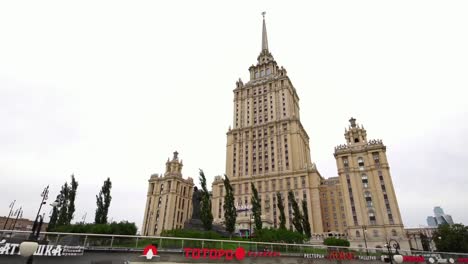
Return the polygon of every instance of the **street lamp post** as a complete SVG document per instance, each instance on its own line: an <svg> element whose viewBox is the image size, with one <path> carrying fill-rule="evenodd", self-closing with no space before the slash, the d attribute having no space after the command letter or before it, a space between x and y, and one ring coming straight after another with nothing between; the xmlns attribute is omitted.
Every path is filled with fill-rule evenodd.
<svg viewBox="0 0 468 264"><path fill-rule="evenodd" d="M37 239L39 235L43 220L43 216L40 215L40 210L41 212L42 207L46 202L46 201L48 198L49 188L49 184L43 191L41 194L42 200L39 207L33 226L32 231L29 238L31 240L37 240ZM38 231L37 229L39 225L39 229ZM37 235L35 234L36 232L37 231ZM40 225L39 223L40 221Z"/></svg>
<svg viewBox="0 0 468 264"><path fill-rule="evenodd" d="M22 217L23 213L22 207L20 207L15 213L16 218L15 219L13 223L12 227L11 229L13 234L13 231L15 228L18 218Z"/></svg>
<svg viewBox="0 0 468 264"><path fill-rule="evenodd" d="M387 248L389 256L389 260L391 264L395 263L392 261L394 261L397 263L402 263L403 261L403 257L399 252L400 246L398 242L394 239L390 239L384 246Z"/></svg>
<svg viewBox="0 0 468 264"><path fill-rule="evenodd" d="M364 239L366 251L366 255L369 256L368 248L367 243L366 235L367 231L367 229L366 225L363 225L362 227Z"/></svg>
<svg viewBox="0 0 468 264"><path fill-rule="evenodd" d="M13 209L14 209L14 205L16 201L15 199L10 205L9 207L10 209L8 216L4 224L3 229L4 231L7 225L7 223L12 215Z"/></svg>
<svg viewBox="0 0 468 264"><path fill-rule="evenodd" d="M39 246L37 241L39 237L42 224L44 219L44 215L40 215L41 210L43 206L48 198L49 189L48 185L41 194L42 199L32 228L32 231L27 241L23 241L20 245L20 253L22 256L27 258L27 264L33 264L33 255Z"/></svg>

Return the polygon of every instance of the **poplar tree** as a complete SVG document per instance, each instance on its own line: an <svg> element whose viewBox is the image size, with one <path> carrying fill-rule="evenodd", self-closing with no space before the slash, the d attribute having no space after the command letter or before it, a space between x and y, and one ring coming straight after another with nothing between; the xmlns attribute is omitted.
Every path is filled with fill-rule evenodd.
<svg viewBox="0 0 468 264"><path fill-rule="evenodd" d="M303 200L302 203L302 212L303 210L302 224L304 231L304 235L305 233L306 237L310 239L311 235L311 229L308 216L308 211L307 204L306 200Z"/></svg>
<svg viewBox="0 0 468 264"><path fill-rule="evenodd" d="M58 216L57 222L57 226L61 226L69 224L68 219L68 209L69 197L70 189L67 182L65 182L65 183L62 187L60 194Z"/></svg>
<svg viewBox="0 0 468 264"><path fill-rule="evenodd" d="M204 227L208 231L212 229L213 216L211 210L211 202L210 195L208 191L206 182L206 178L203 171L200 168L200 175L199 179L202 187L202 201L201 206L200 217Z"/></svg>
<svg viewBox="0 0 468 264"><path fill-rule="evenodd" d="M255 230L257 231L262 229L261 212L261 203L260 199L258 195L258 192L254 184L251 182L252 195L251 199L252 209L255 225Z"/></svg>
<svg viewBox="0 0 468 264"><path fill-rule="evenodd" d="M235 230L235 226L237 215L237 214L235 206L235 200L232 186L230 183L229 179L225 173L223 183L224 183L225 191L225 197L223 206L224 212L224 216L226 229L230 234L232 237L232 234Z"/></svg>
<svg viewBox="0 0 468 264"><path fill-rule="evenodd" d="M109 177L107 179L104 183L99 194L100 195L96 195L96 201L97 207L95 215L95 223L98 224L106 224L107 222L108 211L110 206L110 203L112 198L110 193L112 186L112 184Z"/></svg>
<svg viewBox="0 0 468 264"><path fill-rule="evenodd" d="M293 221L293 226L295 227L296 231L302 234L303 233L302 220L303 217L301 213L298 205L295 199L295 197L293 191L290 190L288 193L288 197L289 203L291 203L293 211L293 218L292 223Z"/></svg>
<svg viewBox="0 0 468 264"><path fill-rule="evenodd" d="M67 224L70 224L74 216L75 208L75 202L76 194L78 186L78 182L75 179L74 175L72 173L71 178L71 182L69 192L68 200L67 217Z"/></svg>
<svg viewBox="0 0 468 264"><path fill-rule="evenodd" d="M280 225L280 229L286 230L286 219L284 211L284 205L282 197L280 192L277 192L277 206L279 210L280 216L279 215Z"/></svg>

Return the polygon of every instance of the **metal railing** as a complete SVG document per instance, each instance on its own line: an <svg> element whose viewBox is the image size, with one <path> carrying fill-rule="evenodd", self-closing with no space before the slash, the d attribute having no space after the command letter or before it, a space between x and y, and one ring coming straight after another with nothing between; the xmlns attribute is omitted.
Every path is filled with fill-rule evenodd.
<svg viewBox="0 0 468 264"><path fill-rule="evenodd" d="M320 245L314 244L297 244L245 241L243 240L187 238L152 236L126 235L95 234L83 233L72 233L44 232L40 234L39 241L40 244L58 245L81 246L86 250L91 251L140 251L150 244L156 244L159 252L183 252L185 248L203 248L217 249L234 250L238 247L242 247L247 251L252 251L259 252L263 251L278 252L284 256L293 256L304 257L304 254L319 254L326 255L332 252L351 252L355 256L370 256L379 260L383 256L389 255L386 248L358 248ZM413 255L449 259L468 258L468 254L448 252L435 252L398 250L401 255ZM29 231L0 230L0 242L7 243L17 243L28 238Z"/></svg>

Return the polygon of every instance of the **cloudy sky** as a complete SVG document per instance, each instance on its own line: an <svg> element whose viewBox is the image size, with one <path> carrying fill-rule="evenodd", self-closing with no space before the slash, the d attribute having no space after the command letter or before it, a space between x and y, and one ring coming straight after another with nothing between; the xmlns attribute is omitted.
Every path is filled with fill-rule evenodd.
<svg viewBox="0 0 468 264"><path fill-rule="evenodd" d="M166 161L176 149L184 162L183 175L198 178L198 168L202 168L210 179L224 173L226 133L232 122L232 91L239 76L247 82L249 66L255 63L261 44L261 12L266 10L270 50L279 64L285 67L299 95L302 122L310 137L311 157L325 177L337 176L333 152L336 145L344 143L344 130L351 115L366 127L369 138L384 139L404 224L413 227L424 225L434 206L442 206L456 221L467 224L468 118L467 90L468 86L468 1L365 1L211 1L30 1L1 1L0 7L0 215L6 215L11 200L24 207L26 217L33 218L38 208L42 189L49 184L52 198L57 195L61 186L74 173L79 183L75 221L87 214L86 221L94 221L95 197L107 176L113 181L112 200L109 218L116 220L130 220L141 226L146 198L147 182L151 173L163 173Z"/></svg>

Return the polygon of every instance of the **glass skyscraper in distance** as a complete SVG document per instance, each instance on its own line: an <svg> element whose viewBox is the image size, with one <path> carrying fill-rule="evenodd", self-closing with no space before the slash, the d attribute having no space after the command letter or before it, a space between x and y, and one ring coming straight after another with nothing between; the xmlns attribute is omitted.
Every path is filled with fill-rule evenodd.
<svg viewBox="0 0 468 264"><path fill-rule="evenodd" d="M439 206L437 206L433 208L434 216L428 216L427 219L427 224L431 227L437 227L438 225L447 224L451 225L454 224L453 220L451 216L444 213L443 209Z"/></svg>

